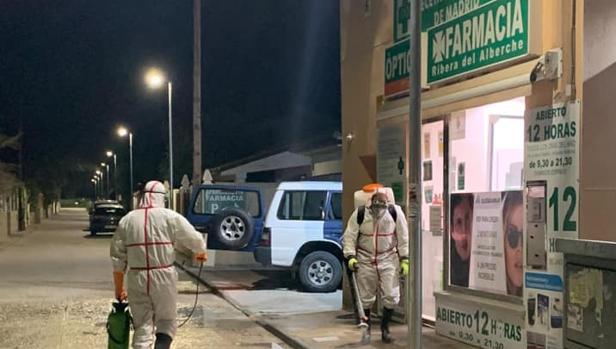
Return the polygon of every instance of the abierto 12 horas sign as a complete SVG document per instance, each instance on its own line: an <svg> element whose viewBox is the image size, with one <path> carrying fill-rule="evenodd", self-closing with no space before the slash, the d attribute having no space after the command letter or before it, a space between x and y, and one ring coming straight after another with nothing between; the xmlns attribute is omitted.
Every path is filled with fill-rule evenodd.
<svg viewBox="0 0 616 349"><path fill-rule="evenodd" d="M428 42L427 63L427 80L429 84L433 84L529 55L529 12L529 0L461 0L455 1L449 0L435 1L424 1L425 5L422 12L422 18L427 19L432 26L426 29Z"/></svg>

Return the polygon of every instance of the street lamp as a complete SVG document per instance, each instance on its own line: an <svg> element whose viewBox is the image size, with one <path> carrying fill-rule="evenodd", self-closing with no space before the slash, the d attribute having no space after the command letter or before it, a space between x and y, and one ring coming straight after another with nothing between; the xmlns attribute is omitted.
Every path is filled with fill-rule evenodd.
<svg viewBox="0 0 616 349"><path fill-rule="evenodd" d="M117 131L117 132L120 137L124 137L128 135L129 141L129 146L130 180L130 186L129 191L130 203L129 205L132 210L133 206L133 202L132 198L133 190L133 134L127 128L123 127L119 127Z"/></svg>
<svg viewBox="0 0 616 349"><path fill-rule="evenodd" d="M92 178L91 181L93 183L94 195L94 200L96 200L97 192L97 183L96 179Z"/></svg>
<svg viewBox="0 0 616 349"><path fill-rule="evenodd" d="M115 193L117 196L117 158L116 154L112 151L107 151L106 154L108 158L113 157L114 168L113 171L114 176L113 187Z"/></svg>
<svg viewBox="0 0 616 349"><path fill-rule="evenodd" d="M100 181L100 193L102 194L104 191L104 177L103 172L98 169L96 169L96 174L97 174Z"/></svg>
<svg viewBox="0 0 616 349"><path fill-rule="evenodd" d="M97 174L95 174L93 178L95 182L95 189L96 193L95 194L95 200L98 199L100 191L99 188L100 180Z"/></svg>
<svg viewBox="0 0 616 349"><path fill-rule="evenodd" d="M101 167L102 165L105 169L106 167L106 172L107 186L106 195L104 196L108 197L110 190L110 182L109 169L109 165L103 162L101 163Z"/></svg>
<svg viewBox="0 0 616 349"><path fill-rule="evenodd" d="M170 206L173 207L173 187L174 183L173 178L173 143L172 120L172 84L171 80L166 79L164 75L161 70L154 68L150 68L146 73L145 77L145 81L147 86L153 89L160 88L167 80L168 96L168 113L169 135L169 180L171 192L170 195Z"/></svg>

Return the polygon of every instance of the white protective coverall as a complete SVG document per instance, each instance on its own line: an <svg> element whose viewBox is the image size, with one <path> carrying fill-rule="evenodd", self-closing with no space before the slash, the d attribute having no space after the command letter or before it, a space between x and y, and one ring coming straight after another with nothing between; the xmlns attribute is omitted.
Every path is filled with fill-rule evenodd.
<svg viewBox="0 0 616 349"><path fill-rule="evenodd" d="M357 273L357 280L362 304L365 309L370 309L376 300L376 293L379 289L384 308L393 309L400 299L398 266L399 266L398 258L408 258L408 228L404 212L398 205L394 205L397 214L396 221L386 208L382 211L380 217L375 217L369 207L365 208L363 221L360 227L357 220L358 209L355 210L349 219L343 238L343 253L346 259L352 256L356 257L359 263Z"/></svg>
<svg viewBox="0 0 616 349"><path fill-rule="evenodd" d="M154 341L154 329L159 333L163 333L173 338L177 330L176 309L177 283L177 272L173 264L175 260L174 246L197 253L206 251L204 239L183 216L169 209L164 208L165 190L163 184L157 181L151 181L146 184L138 209L132 211L122 218L112 240L110 251L114 272L125 272L128 266L127 281L127 289L135 330L133 341L133 349L150 349Z"/></svg>

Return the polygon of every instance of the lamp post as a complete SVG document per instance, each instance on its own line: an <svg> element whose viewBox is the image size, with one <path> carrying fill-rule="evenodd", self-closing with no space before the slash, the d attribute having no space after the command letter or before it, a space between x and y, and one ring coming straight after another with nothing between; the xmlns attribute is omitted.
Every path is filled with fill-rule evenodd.
<svg viewBox="0 0 616 349"><path fill-rule="evenodd" d="M110 180L109 169L109 165L103 162L101 165L102 166L106 169L106 195L104 195L108 198L110 190Z"/></svg>
<svg viewBox="0 0 616 349"><path fill-rule="evenodd" d="M169 135L169 168L170 198L170 207L173 208L173 188L174 184L173 177L173 143L172 120L172 84L171 80L167 80L168 98L168 113ZM161 87L164 83L166 79L163 73L159 70L155 68L150 68L147 72L145 76L145 80L147 85L151 88L156 89Z"/></svg>
<svg viewBox="0 0 616 349"><path fill-rule="evenodd" d="M409 348L418 349L422 348L422 234L421 225L422 209L421 200L422 196L421 163L421 50L421 12L419 0L411 0L410 5L410 14L408 23L410 52L409 85L409 111L407 136L410 140L406 148L408 156L409 171L407 181L409 185L408 195L409 221L409 251L412 258L412 269L407 278L406 290L407 302L406 307L408 339Z"/></svg>
<svg viewBox="0 0 616 349"><path fill-rule="evenodd" d="M100 188L99 193L104 199L104 195L102 195L104 191L104 173L98 169L97 168L96 173L97 174L100 181Z"/></svg>
<svg viewBox="0 0 616 349"><path fill-rule="evenodd" d="M92 178L91 179L92 184L93 182L94 197L94 201L96 200L97 192L97 183L96 179Z"/></svg>
<svg viewBox="0 0 616 349"><path fill-rule="evenodd" d="M94 175L95 183L95 188L96 192L95 199L96 201L99 197L100 193L100 182L101 182L99 177L98 174L96 174Z"/></svg>
<svg viewBox="0 0 616 349"><path fill-rule="evenodd" d="M130 183L129 194L130 200L129 206L132 210L133 208L133 201L132 197L133 191L133 134L128 129L124 127L120 127L117 132L120 137L124 137L128 135L129 141L129 156L130 178Z"/></svg>
<svg viewBox="0 0 616 349"><path fill-rule="evenodd" d="M108 158L114 157L113 158L113 165L114 163L113 174L114 178L113 183L113 189L116 195L117 195L117 155L112 151L107 151L106 154Z"/></svg>

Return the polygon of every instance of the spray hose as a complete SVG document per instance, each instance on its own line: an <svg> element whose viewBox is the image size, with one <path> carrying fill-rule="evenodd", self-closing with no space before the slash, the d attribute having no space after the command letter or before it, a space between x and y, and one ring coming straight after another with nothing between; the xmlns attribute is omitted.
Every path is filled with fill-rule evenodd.
<svg viewBox="0 0 616 349"><path fill-rule="evenodd" d="M178 327L179 328L183 327L192 317L198 303L199 291L199 287L201 275L203 267L203 262L200 263L200 264L196 289L195 301L193 306L192 309L187 317Z"/></svg>

